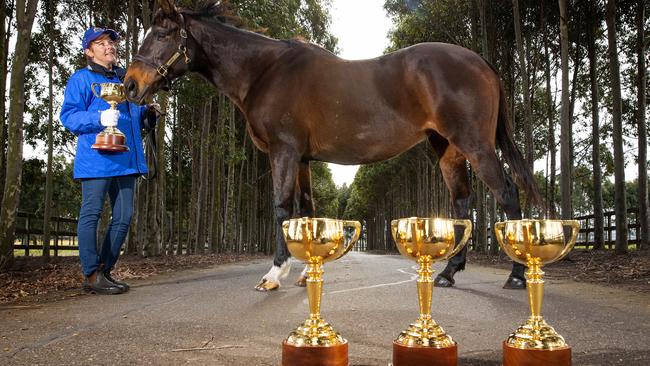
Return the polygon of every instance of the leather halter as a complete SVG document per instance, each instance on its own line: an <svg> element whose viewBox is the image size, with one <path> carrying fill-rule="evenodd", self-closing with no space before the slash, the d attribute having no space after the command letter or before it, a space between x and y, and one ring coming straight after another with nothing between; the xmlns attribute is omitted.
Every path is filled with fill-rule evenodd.
<svg viewBox="0 0 650 366"><path fill-rule="evenodd" d="M187 33L183 16L179 12L180 22L180 28L179 32L180 38L180 43L175 53L171 55L169 59L158 67L154 62L149 60L138 54L133 59L144 63L156 69L158 74L162 76L166 81L168 86L171 86L171 81L168 77L169 70L178 60L182 56L184 56L184 60L186 64L190 64L191 60L187 53L187 43L188 33Z"/></svg>

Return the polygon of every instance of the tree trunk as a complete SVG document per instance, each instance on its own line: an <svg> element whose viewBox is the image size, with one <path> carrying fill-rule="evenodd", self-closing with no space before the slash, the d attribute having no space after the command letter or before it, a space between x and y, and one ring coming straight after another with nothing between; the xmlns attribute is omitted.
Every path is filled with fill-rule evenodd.
<svg viewBox="0 0 650 366"><path fill-rule="evenodd" d="M550 59L548 48L548 32L545 32L544 41L545 63L546 95L547 109L546 111L548 123L548 147L550 158L550 162L547 193L547 207L549 218L553 219L557 218L556 201L556 172L556 160L557 148L555 138L554 103L552 99L551 86Z"/></svg>
<svg viewBox="0 0 650 366"><path fill-rule="evenodd" d="M570 144L572 134L569 116L570 103L569 100L568 55L568 36L566 0L559 0L560 16L560 30L562 81L561 125L561 181L562 219L570 219L573 215L572 211L571 192L572 182L571 169L571 157L570 153L571 149Z"/></svg>
<svg viewBox="0 0 650 366"><path fill-rule="evenodd" d="M204 103L203 116L201 123L201 132L199 138L200 144L199 148L198 174L198 195L195 207L196 219L195 240L197 248L197 253L201 254L205 252L206 232L206 199L208 187L207 181L208 167L208 148L209 129L211 122L211 114L212 98L210 98Z"/></svg>
<svg viewBox="0 0 650 366"><path fill-rule="evenodd" d="M126 60L125 59L125 64L128 65L130 64L132 58L131 49L131 42L130 42L132 35L135 31L135 9L134 0L128 0L127 9L127 22L126 27L124 56Z"/></svg>
<svg viewBox="0 0 650 366"><path fill-rule="evenodd" d="M529 78L527 69L525 53L521 30L519 4L519 0L512 0L513 7L514 23L515 32L519 62L522 85L522 90L524 105L524 111L521 123L523 125L525 148L525 159L532 172L533 168L533 149L532 124L530 117L531 113L530 102L530 95ZM531 209L531 205L527 203L526 204L524 215L530 218Z"/></svg>
<svg viewBox="0 0 650 366"><path fill-rule="evenodd" d="M176 196L177 202L176 206L177 216L177 221L176 225L177 233L177 240L176 255L183 255L183 241L182 230L184 221L183 218L185 217L183 209L183 191L181 190L182 170L182 143L181 130L179 127L180 121L178 96L175 96L175 106L174 129L174 135L176 143L177 162L176 177Z"/></svg>
<svg viewBox="0 0 650 366"><path fill-rule="evenodd" d="M0 75L0 101L0 202L2 201L4 190L4 185L6 173L6 144L7 140L6 117L6 85L7 73L3 71ZM0 0L0 19L6 19L7 27L5 30L5 23L0 24L0 70L7 70L9 42L11 35L11 26L13 17L13 13L6 5L6 1Z"/></svg>
<svg viewBox="0 0 650 366"><path fill-rule="evenodd" d="M638 149L638 197L639 209L638 222L640 226L637 230L638 249L650 249L650 216L648 184L648 173L647 150L648 146L645 116L646 110L646 84L647 72L645 64L644 30L645 12L646 0L638 0L637 19L637 29L638 91L637 95L638 103Z"/></svg>
<svg viewBox="0 0 650 366"><path fill-rule="evenodd" d="M11 73L10 90L10 98L11 102L9 113L7 158L4 192L0 209L0 270L7 268L13 261L13 245L15 237L16 218L19 201L21 186L23 147L23 130L25 103L24 85L25 81L25 70L28 60L28 56L31 39L31 31L37 8L38 0L17 0L16 5L16 24L17 34Z"/></svg>
<svg viewBox="0 0 650 366"><path fill-rule="evenodd" d="M46 182L45 193L43 228L43 255L48 261L50 256L50 225L52 201L52 174L53 146L53 102L54 98L53 91L53 47L49 47L48 54L48 94L49 98L48 109L48 119L47 142L48 146ZM53 27L55 8L55 4L53 0L48 0L47 13L47 22L48 36L52 38L54 34ZM53 39L51 39L51 44L54 44Z"/></svg>
<svg viewBox="0 0 650 366"><path fill-rule="evenodd" d="M163 113L158 123L156 132L157 148L156 152L158 165L157 178L158 189L157 194L157 207L159 226L159 230L158 238L160 247L159 254L167 255L166 245L171 245L171 235L167 236L168 230L166 195L167 188L166 171L166 164L167 160L165 156L165 132L167 121L166 117L169 103L168 92L159 92L161 110Z"/></svg>
<svg viewBox="0 0 650 366"><path fill-rule="evenodd" d="M618 57L616 27L616 0L608 0L606 8L606 16L608 39L608 51L612 92L612 111L613 133L614 155L615 179L615 198L616 236L615 249L618 254L628 253L628 241L625 192L625 180L623 146L622 117L622 109L619 62Z"/></svg>
<svg viewBox="0 0 650 366"><path fill-rule="evenodd" d="M601 167L600 156L600 134L598 105L599 95L597 76L597 62L595 48L596 33L598 25L596 4L592 4L591 10L592 10L588 32L588 53L590 64L591 104L592 120L592 165L594 190L593 194L594 216L594 244L593 249L598 250L604 249L604 222L603 209Z"/></svg>

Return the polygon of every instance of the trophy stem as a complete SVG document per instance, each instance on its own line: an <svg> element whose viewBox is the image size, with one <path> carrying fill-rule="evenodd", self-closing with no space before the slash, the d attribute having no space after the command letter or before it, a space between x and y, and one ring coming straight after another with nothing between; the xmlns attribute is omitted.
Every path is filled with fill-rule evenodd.
<svg viewBox="0 0 650 366"><path fill-rule="evenodd" d="M420 308L420 320L425 321L430 321L431 319L430 311L431 311L432 298L433 282L432 277L433 271L431 267L432 262L428 256L423 256L417 259L419 263L417 285L419 306Z"/></svg>
<svg viewBox="0 0 650 366"><path fill-rule="evenodd" d="M320 311L323 281L322 276L323 272L322 266L322 262L318 261L313 263L308 263L307 276L307 289L310 314L310 319L315 320L320 319Z"/></svg>
<svg viewBox="0 0 650 366"><path fill-rule="evenodd" d="M537 263L533 262L529 262L528 265L529 268L526 273L527 285L530 309L531 311L531 320L542 320L541 311L543 299L544 283L543 277L544 273L541 269L541 266Z"/></svg>

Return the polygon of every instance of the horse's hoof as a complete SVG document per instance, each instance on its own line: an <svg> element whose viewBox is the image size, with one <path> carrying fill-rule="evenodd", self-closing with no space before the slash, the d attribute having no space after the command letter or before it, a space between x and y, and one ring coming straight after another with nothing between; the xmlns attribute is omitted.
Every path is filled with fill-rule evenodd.
<svg viewBox="0 0 650 366"><path fill-rule="evenodd" d="M280 287L279 283L278 283L264 279L255 287L255 290L262 292L267 292L275 290L279 288Z"/></svg>
<svg viewBox="0 0 650 366"><path fill-rule="evenodd" d="M294 284L295 286L302 287L306 287L307 283L307 277L303 276L300 276L296 282Z"/></svg>
<svg viewBox="0 0 650 366"><path fill-rule="evenodd" d="M526 289L526 280L518 278L519 277L510 276L503 286L504 289Z"/></svg>
<svg viewBox="0 0 650 366"><path fill-rule="evenodd" d="M453 287L455 283L455 279L449 279L441 275L439 275L435 278L434 282L434 286L437 287Z"/></svg>

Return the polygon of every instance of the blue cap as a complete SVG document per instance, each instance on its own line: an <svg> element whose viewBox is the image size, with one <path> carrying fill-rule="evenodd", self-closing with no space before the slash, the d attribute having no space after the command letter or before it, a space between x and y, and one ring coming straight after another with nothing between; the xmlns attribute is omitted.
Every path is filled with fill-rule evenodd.
<svg viewBox="0 0 650 366"><path fill-rule="evenodd" d="M108 34L110 38L114 41L118 40L120 37L118 33L112 29L108 29L96 27L90 27L84 34L82 42L82 47L84 50L90 47L90 44L99 37L104 34Z"/></svg>

